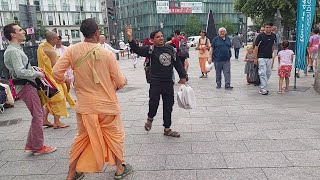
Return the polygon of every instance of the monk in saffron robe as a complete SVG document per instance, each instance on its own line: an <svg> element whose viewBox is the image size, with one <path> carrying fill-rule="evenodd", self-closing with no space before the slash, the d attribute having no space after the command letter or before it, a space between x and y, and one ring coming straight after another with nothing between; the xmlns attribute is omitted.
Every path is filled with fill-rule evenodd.
<svg viewBox="0 0 320 180"><path fill-rule="evenodd" d="M99 40L99 29L97 24L94 19L87 19L82 22L80 29L85 38L84 41L67 48L54 67L53 72L54 79L59 83L63 83L65 80L64 72L71 66L74 74L74 87L77 99L76 110L76 115L78 126L78 131L70 151L70 162L67 180L77 179L85 173L100 172L106 163L110 166L116 166L115 179L121 179L132 172L132 167L128 164L124 164L124 138L125 134L120 114L120 108L116 93L116 90L126 86L126 79L122 73L113 53L97 44Z"/></svg>
<svg viewBox="0 0 320 180"><path fill-rule="evenodd" d="M56 33L49 30L46 34L46 42L39 45L38 50L38 66L42 69L53 84L60 92L53 97L49 99L51 100L45 105L45 113L44 126L52 127L52 126L56 129L59 128L64 128L70 126L60 122L60 117L62 116L69 117L67 110L65 99L69 104L72 109L76 105L71 96L68 92L67 87L65 83L61 84L55 83L57 82L53 79L52 72L52 68L56 63L58 59L58 56L56 52L54 47L58 41L58 37ZM54 117L54 123L53 125L48 121L48 115L50 112Z"/></svg>
<svg viewBox="0 0 320 180"><path fill-rule="evenodd" d="M196 42L196 50L198 50L199 63L202 75L198 78L207 78L207 75L208 71L206 69L205 64L207 60L208 62L209 56L209 52L211 45L210 41L206 36L206 32L202 30L201 32L200 30L200 37L198 42Z"/></svg>

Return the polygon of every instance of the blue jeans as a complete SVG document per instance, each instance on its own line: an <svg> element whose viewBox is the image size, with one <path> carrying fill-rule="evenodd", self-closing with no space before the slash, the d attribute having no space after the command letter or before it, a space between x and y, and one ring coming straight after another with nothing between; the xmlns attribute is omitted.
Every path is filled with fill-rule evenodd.
<svg viewBox="0 0 320 180"><path fill-rule="evenodd" d="M272 63L272 58L260 58L258 59L259 69L260 84L260 88L264 90L267 90L267 83L271 75Z"/></svg>

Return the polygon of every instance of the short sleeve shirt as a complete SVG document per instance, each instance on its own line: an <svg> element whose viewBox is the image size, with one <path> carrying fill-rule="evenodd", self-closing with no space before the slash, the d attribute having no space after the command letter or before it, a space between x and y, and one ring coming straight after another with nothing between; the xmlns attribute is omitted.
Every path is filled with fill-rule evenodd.
<svg viewBox="0 0 320 180"><path fill-rule="evenodd" d="M280 66L283 65L292 65L292 61L291 58L294 53L292 50L288 49L284 50L281 50L278 54L279 59L280 57Z"/></svg>
<svg viewBox="0 0 320 180"><path fill-rule="evenodd" d="M264 33L260 33L257 37L255 41L255 46L258 46L258 58L272 58L273 48L273 46L276 42L276 35L273 33L272 33L269 35L268 35Z"/></svg>

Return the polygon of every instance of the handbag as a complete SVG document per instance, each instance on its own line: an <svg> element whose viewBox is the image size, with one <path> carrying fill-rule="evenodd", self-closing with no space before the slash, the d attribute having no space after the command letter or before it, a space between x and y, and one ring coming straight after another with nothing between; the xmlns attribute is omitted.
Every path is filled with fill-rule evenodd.
<svg viewBox="0 0 320 180"><path fill-rule="evenodd" d="M154 47L152 44L149 48L148 55L149 53L150 57L147 57L145 62L144 65L145 75L147 83L150 83L151 81L151 56L153 52Z"/></svg>

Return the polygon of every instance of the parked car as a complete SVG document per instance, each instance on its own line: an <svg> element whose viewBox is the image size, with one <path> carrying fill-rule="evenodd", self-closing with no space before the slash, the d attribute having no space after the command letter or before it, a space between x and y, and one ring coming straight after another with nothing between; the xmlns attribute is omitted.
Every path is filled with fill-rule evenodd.
<svg viewBox="0 0 320 180"><path fill-rule="evenodd" d="M197 42L198 42L201 36L190 36L189 38L188 36L187 42L188 40L187 45L190 47L195 47Z"/></svg>

